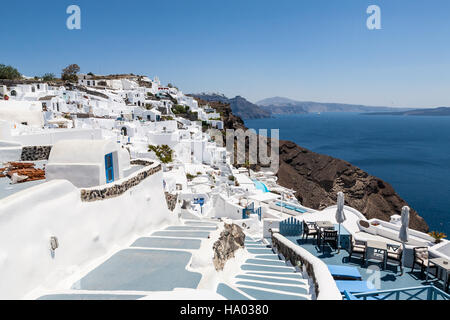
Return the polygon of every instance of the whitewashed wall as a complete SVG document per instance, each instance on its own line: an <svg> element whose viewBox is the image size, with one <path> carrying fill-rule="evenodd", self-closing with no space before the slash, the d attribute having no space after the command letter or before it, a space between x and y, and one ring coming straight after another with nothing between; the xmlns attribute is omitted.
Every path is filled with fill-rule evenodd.
<svg viewBox="0 0 450 320"><path fill-rule="evenodd" d="M109 254L120 246L128 245L135 237L148 235L150 230L176 220L176 216L168 211L162 187L162 172L157 172L119 197L93 202L81 202L80 191L66 180L55 180L21 192L2 200L0 204L0 299L9 299L22 298L30 291L37 287L52 290L58 282L96 258ZM52 258L49 241L51 236L57 236L59 243L59 247Z"/></svg>
<svg viewBox="0 0 450 320"><path fill-rule="evenodd" d="M226 200L222 195L215 195L215 197L213 200L213 213L215 217L220 218L227 218L231 219L236 220L242 219L242 211L244 208L236 204L231 203Z"/></svg>
<svg viewBox="0 0 450 320"><path fill-rule="evenodd" d="M57 142L63 140L85 139L90 140L97 140L102 139L102 133L100 129L79 129L61 130L55 129L57 130L52 130L44 131L40 133L27 134L21 135L12 135L11 140L15 141L27 146L39 146L52 145Z"/></svg>

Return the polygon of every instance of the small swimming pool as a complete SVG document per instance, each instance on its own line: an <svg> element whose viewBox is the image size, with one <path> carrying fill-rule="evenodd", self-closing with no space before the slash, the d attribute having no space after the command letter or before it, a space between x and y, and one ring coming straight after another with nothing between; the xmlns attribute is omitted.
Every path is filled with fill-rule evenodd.
<svg viewBox="0 0 450 320"><path fill-rule="evenodd" d="M257 180L253 180L254 184L256 188L257 189L263 191L264 193L269 192L269 191L266 185L263 183Z"/></svg>
<svg viewBox="0 0 450 320"><path fill-rule="evenodd" d="M278 206L281 206L290 210L292 210L296 211L300 213L306 213L307 211L307 210L296 207L293 206L285 203L276 202L275 204Z"/></svg>

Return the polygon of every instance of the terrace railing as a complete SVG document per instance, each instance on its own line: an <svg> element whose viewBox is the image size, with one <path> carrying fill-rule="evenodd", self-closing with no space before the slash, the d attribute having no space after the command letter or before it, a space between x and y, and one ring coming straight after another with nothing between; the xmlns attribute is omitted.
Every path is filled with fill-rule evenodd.
<svg viewBox="0 0 450 320"><path fill-rule="evenodd" d="M346 300L450 300L450 295L436 287L432 285L424 286L405 288L387 290L383 290L363 293L351 294L347 292L344 293Z"/></svg>
<svg viewBox="0 0 450 320"><path fill-rule="evenodd" d="M295 244L273 229L271 230L272 236L272 246L276 251L277 253L281 253L285 259L290 261L292 265L300 267L307 272L308 276L312 281L315 291L315 296L317 300L342 300L342 296L326 264L321 260L313 255L305 249Z"/></svg>
<svg viewBox="0 0 450 320"><path fill-rule="evenodd" d="M292 217L280 222L279 229L280 234L284 236L298 236L302 235L303 231L302 222Z"/></svg>

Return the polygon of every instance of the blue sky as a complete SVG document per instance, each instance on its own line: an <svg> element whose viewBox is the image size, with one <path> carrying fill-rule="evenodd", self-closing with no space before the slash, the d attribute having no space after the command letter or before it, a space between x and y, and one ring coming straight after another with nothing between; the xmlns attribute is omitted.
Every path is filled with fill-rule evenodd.
<svg viewBox="0 0 450 320"><path fill-rule="evenodd" d="M186 92L218 91L230 96L241 95L252 101L274 96L283 96L299 100L413 107L450 106L450 0L415 1L315 0L270 1L262 0L186 0L158 1L148 0L34 1L28 0L3 2L0 23L0 63L13 65L27 76L41 75L47 72L59 74L61 69L71 63L79 64L83 72L103 74L132 72L137 74L158 75L164 83L172 82ZM80 5L82 13L82 30L68 30L66 26L66 8L72 4ZM382 29L370 31L366 27L366 8L372 4L380 5Z"/></svg>

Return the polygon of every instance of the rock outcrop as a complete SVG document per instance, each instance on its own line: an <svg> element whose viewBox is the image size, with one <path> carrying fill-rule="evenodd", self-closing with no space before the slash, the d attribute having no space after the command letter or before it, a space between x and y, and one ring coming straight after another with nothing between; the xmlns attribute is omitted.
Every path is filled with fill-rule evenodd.
<svg viewBox="0 0 450 320"><path fill-rule="evenodd" d="M225 262L234 257L235 251L241 248L244 248L245 235L241 227L235 224L225 224L224 229L219 238L213 245L214 255L213 261L216 271L224 270Z"/></svg>
<svg viewBox="0 0 450 320"><path fill-rule="evenodd" d="M178 195L176 194L172 194L168 192L165 192L165 197L168 208L170 211L174 211L175 207L176 207L177 199Z"/></svg>
<svg viewBox="0 0 450 320"><path fill-rule="evenodd" d="M297 191L296 196L303 205L316 209L321 209L336 204L336 194L340 191L344 192L346 204L358 210L369 219L374 217L388 222L391 215L401 213L401 208L407 204L395 191L391 185L375 177L343 160L338 159L325 155L318 154L301 147L290 141L280 141L280 168L277 174L279 184ZM419 231L428 232L428 226L424 220L415 210L411 210L410 217L410 227Z"/></svg>

